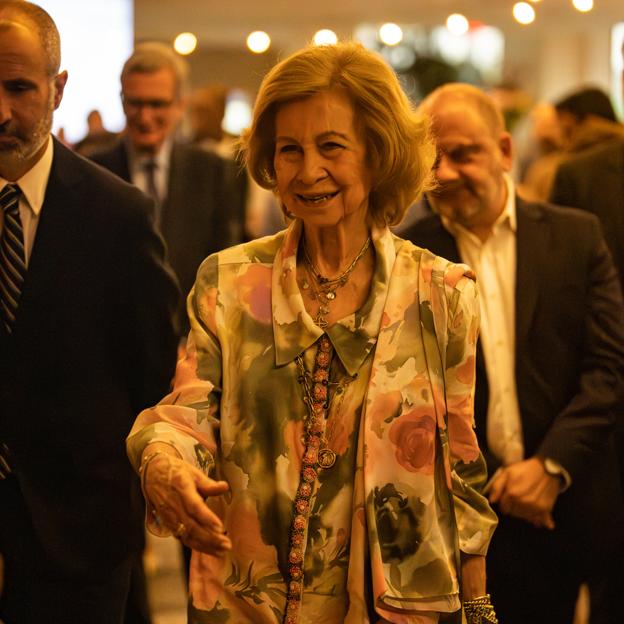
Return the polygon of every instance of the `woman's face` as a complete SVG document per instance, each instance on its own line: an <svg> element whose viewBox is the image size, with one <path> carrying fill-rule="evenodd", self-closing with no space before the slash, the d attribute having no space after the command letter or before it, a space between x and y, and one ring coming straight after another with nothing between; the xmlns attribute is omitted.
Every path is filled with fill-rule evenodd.
<svg viewBox="0 0 624 624"><path fill-rule="evenodd" d="M371 175L366 164L365 144L355 129L355 112L347 95L341 89L333 89L282 105L277 112L275 122L276 129L274 162L279 196L289 212L309 224L321 227L332 226L346 219L351 221L353 217L360 217L363 223L367 214L369 193L371 186Z"/></svg>

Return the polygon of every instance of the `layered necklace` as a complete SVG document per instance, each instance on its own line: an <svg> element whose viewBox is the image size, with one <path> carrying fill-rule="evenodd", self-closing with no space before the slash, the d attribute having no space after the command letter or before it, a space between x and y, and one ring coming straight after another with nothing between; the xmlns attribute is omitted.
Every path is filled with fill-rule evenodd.
<svg viewBox="0 0 624 624"><path fill-rule="evenodd" d="M318 311L314 321L319 327L323 329L327 327L328 323L325 317L330 312L330 305L336 298L336 291L347 283L350 275L355 268L360 259L365 255L370 245L371 241L369 236L360 250L353 260L345 270L337 276L333 278L329 278L322 275L311 259L304 241L303 246L303 257L307 274L312 278L308 281L305 277L301 285L302 289L311 291L310 295L319 305Z"/></svg>

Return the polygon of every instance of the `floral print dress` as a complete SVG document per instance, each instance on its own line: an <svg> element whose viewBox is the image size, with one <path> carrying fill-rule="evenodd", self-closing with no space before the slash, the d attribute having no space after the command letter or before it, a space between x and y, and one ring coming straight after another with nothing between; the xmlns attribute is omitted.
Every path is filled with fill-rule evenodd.
<svg viewBox="0 0 624 624"><path fill-rule="evenodd" d="M230 492L207 502L224 523L234 549L219 556L193 552L190 575L189 623L317 624L360 623L384 619L395 623L437 623L439 614L459 609L457 566L459 550L484 555L497 520L478 490L485 480L485 470L472 427L472 400L478 316L475 285L465 266L449 264L380 228L371 232L377 263L369 296L361 309L322 331L306 311L296 278L296 255L303 224L296 220L286 231L214 254L203 263L187 303L191 325L186 357L179 362L173 392L138 417L127 442L130 459L137 468L145 445L157 441L173 445L182 457L211 476L229 482ZM315 391L321 351L330 352L321 419L316 426L304 385ZM425 344L435 338L433 316L445 327L443 364L427 362ZM438 276L447 296L443 306L421 298ZM334 463L323 468L318 449L329 449ZM163 533L152 517L148 517L148 528Z"/></svg>

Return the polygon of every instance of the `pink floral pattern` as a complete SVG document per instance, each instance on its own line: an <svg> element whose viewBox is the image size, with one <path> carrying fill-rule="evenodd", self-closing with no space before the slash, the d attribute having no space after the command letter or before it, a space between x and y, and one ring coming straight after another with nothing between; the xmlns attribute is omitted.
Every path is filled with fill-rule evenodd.
<svg viewBox="0 0 624 624"><path fill-rule="evenodd" d="M295 358L300 354L311 372L322 332L305 310L294 271L302 223L295 221L286 232L221 252L203 263L188 305L191 329L186 356L180 361L172 393L138 417L127 444L135 468L146 445L157 440L173 445L186 461L229 482L229 494L208 501L232 537L234 549L218 558L193 552L190 582L189 623L268 624L283 622L302 624L366 624L369 620L366 595L372 593L378 616L390 622L434 624L440 614L459 607L454 530L442 520L453 516L440 502L453 500L460 549L484 554L496 520L474 484L486 477L473 429L472 404L478 311L474 281L466 267L447 263L381 229L373 229L372 238L377 261L370 295L362 309L326 330L334 352L331 375L317 371L316 384L357 375L338 400L331 402L327 423L327 442L338 458L333 469L317 470L324 422L315 417L305 441L304 421L308 414L301 392ZM321 417L327 394L319 389L315 411ZM435 362L439 336L442 340L443 362ZM321 350L318 355L330 362L329 350ZM288 603L288 595L302 597Z"/></svg>
<svg viewBox="0 0 624 624"><path fill-rule="evenodd" d="M399 464L405 469L411 472L422 472L428 474L433 474L435 455L436 431L435 415L423 414L418 410L401 415L401 418L394 421L389 432L389 438L396 448L396 457Z"/></svg>

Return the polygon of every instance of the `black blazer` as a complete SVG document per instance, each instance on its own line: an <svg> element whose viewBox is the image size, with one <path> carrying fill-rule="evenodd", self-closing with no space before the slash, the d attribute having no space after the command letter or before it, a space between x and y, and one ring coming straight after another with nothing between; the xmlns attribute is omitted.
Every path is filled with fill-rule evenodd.
<svg viewBox="0 0 624 624"><path fill-rule="evenodd" d="M603 225L605 237L620 273L621 283L624 291L624 138L596 146L564 161L557 170L550 199L555 203L579 208L597 215Z"/></svg>
<svg viewBox="0 0 624 624"><path fill-rule="evenodd" d="M193 146L174 144L171 155L167 196L161 207L161 231L167 245L169 260L178 278L184 300L194 284L198 267L207 256L240 241L235 232L243 231L238 208L233 209L229 202L230 198L226 191L227 173L223 159L214 154ZM131 182L126 142L122 139L113 149L92 155L92 160L105 167L126 181ZM188 328L182 300L181 319L184 333Z"/></svg>
<svg viewBox="0 0 624 624"><path fill-rule="evenodd" d="M156 403L167 392L174 370L177 344L172 317L179 294L172 273L164 264L164 245L149 223L150 201L135 188L55 142L52 168L13 333L0 332L0 440L9 446L13 476L0 483L0 551L41 573L61 577L106 577L119 562L141 549L143 541L140 490L125 453L125 439L139 410Z"/></svg>
<svg viewBox="0 0 624 624"><path fill-rule="evenodd" d="M572 486L558 498L554 512L557 533L565 532L565 539L581 540L593 556L600 556L618 540L624 518L620 495L612 436L615 409L622 395L624 385L624 310L616 272L596 218L584 212L537 203L528 203L517 197L516 351L515 358L517 388L526 457L537 455L554 459L567 469L572 478ZM430 215L402 233L403 237L453 261L461 261L457 246L437 215ZM492 473L499 464L487 447L485 422L488 404L487 376L480 348L477 363L477 386L475 400L475 417L478 438Z"/></svg>

